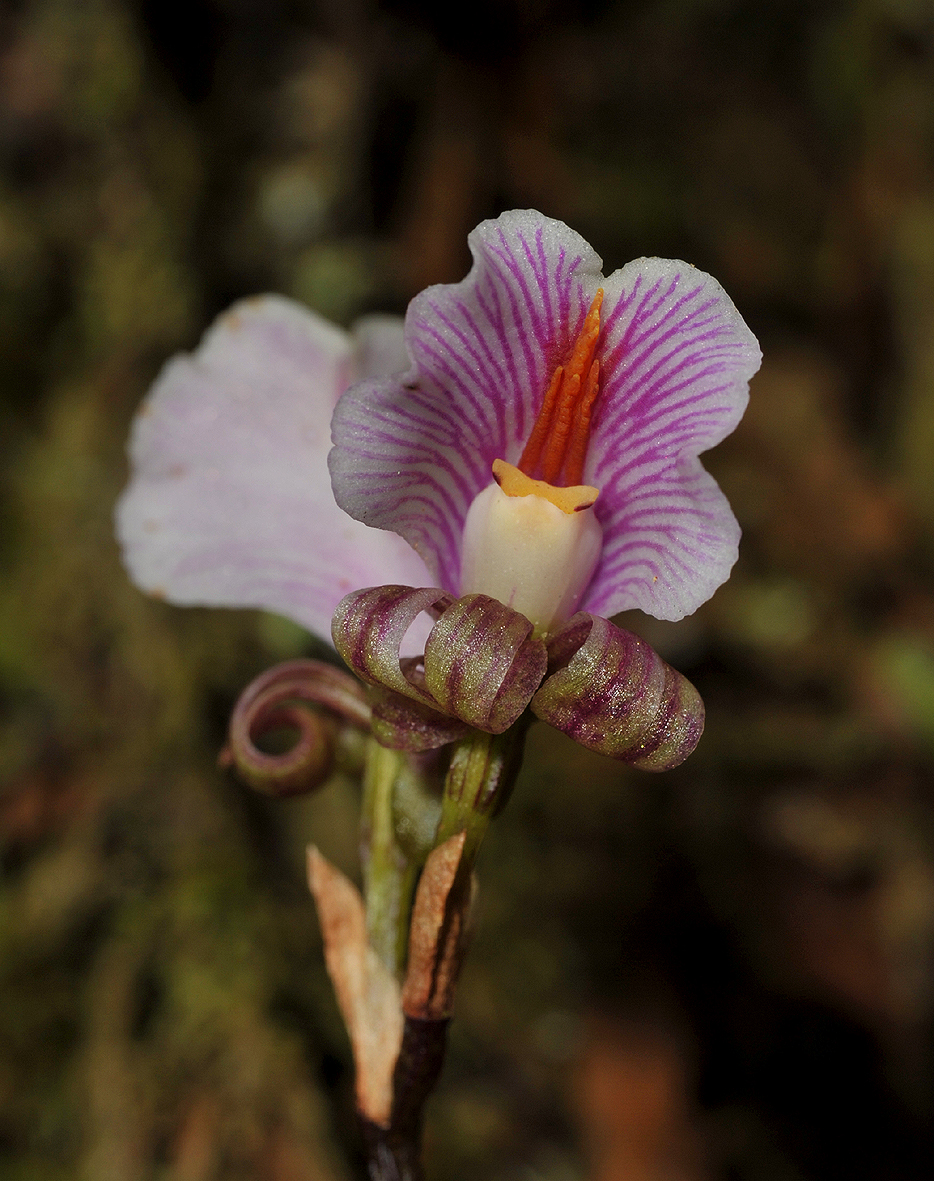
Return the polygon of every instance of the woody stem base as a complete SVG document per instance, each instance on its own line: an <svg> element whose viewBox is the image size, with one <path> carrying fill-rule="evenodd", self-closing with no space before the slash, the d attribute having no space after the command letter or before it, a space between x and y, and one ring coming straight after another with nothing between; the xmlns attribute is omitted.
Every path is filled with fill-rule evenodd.
<svg viewBox="0 0 934 1181"><path fill-rule="evenodd" d="M448 1020L421 1020L406 1017L402 1044L394 1075L394 1106L390 1127L382 1127L362 1117L361 1123L367 1155L368 1178L372 1181L423 1181L424 1175L421 1156L422 1115L425 1101L436 1084L442 1067L446 1043Z"/></svg>

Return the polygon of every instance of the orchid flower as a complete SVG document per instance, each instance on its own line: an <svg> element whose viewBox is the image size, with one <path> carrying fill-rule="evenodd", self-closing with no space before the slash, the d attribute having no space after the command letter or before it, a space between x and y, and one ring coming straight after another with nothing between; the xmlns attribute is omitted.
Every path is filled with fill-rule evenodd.
<svg viewBox="0 0 934 1181"><path fill-rule="evenodd" d="M695 688L640 639L604 618L631 607L673 621L695 610L726 579L738 553L739 527L724 496L697 457L736 427L761 357L756 341L717 281L683 262L643 258L604 278L599 258L577 233L539 213L514 211L480 225L469 237L474 267L461 283L431 287L411 301L405 323L372 317L345 334L289 300L269 296L240 303L218 321L193 355L172 359L157 380L132 429L132 479L116 510L126 564L138 585L175 603L261 607L327 635L369 690L330 664L294 660L262 676L240 697L226 753L259 789L285 795L319 784L330 774L335 726L370 728L362 805L365 904L354 886L312 851L309 877L321 918L326 958L352 1043L372 1177L416 1176L421 1107L437 1076L468 924L470 870L483 834L514 784L530 713L550 723L584 745L650 771L674 767L694 749L703 727L704 707ZM251 720L293 727L301 737L286 757L251 750ZM301 720L303 700L333 715L326 725ZM433 765L446 776L439 803L428 782ZM444 760L410 760L408 756L450 745Z"/></svg>
<svg viewBox="0 0 934 1181"><path fill-rule="evenodd" d="M493 731L511 723L512 712L466 714L408 668L399 673L399 652L421 652L425 634L409 627L420 614L468 595L500 603L529 626L515 633L515 652L545 641L519 682L533 686L519 708L528 703L556 650L566 652L569 626L580 649L597 620L635 606L661 619L676 620L693 611L724 581L736 560L740 529L725 498L697 457L736 427L748 399L748 381L761 362L757 342L717 281L683 262L644 257L603 278L600 257L568 226L531 211L511 211L481 225L468 237L474 265L463 282L427 288L409 305L402 342L391 320L365 321L348 335L280 297L240 303L209 332L196 354L169 362L137 421L132 442L133 479L118 508L118 531L136 583L174 602L258 606L289 616L321 635L342 599L332 631L340 651L363 680ZM613 661L652 663L598 626L575 675ZM538 713L581 740L563 705ZM489 621L486 630L503 634L504 620ZM377 590L354 600L352 591L376 585ZM377 624L384 652L373 657ZM333 442L325 473L329 420ZM606 749L603 720L596 749ZM394 591L430 586L407 597Z"/></svg>

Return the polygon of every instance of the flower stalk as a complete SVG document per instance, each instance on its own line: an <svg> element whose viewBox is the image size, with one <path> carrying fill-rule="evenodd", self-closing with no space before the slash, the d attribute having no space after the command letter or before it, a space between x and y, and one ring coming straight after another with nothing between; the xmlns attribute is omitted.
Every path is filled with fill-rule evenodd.
<svg viewBox="0 0 934 1181"><path fill-rule="evenodd" d="M381 745L371 737L367 746L367 760L364 774L360 840L361 862L363 871L367 934L371 945L388 970L398 977L404 968L408 938L409 913L419 866L397 841L394 818L396 784L403 772L404 754Z"/></svg>
<svg viewBox="0 0 934 1181"><path fill-rule="evenodd" d="M400 1002L405 1019L392 1079L392 1100L388 1124L360 1112L372 1181L419 1177L422 1108L442 1068L446 1030L453 1004L454 988L466 945L473 863L489 824L508 798L519 770L528 722L524 719L501 736L473 730L451 746L437 831L413 911L412 902L420 863L398 840L400 786L412 772L410 756L369 740L361 819L361 837L367 941L383 965L404 982Z"/></svg>
<svg viewBox="0 0 934 1181"><path fill-rule="evenodd" d="M492 821L508 800L521 767L523 752L530 719L524 716L510 729L503 734L495 735L476 730L471 731L453 747L448 774L445 782L441 816L436 841L438 845L462 832L466 835L463 856L465 864L472 867L482 841Z"/></svg>

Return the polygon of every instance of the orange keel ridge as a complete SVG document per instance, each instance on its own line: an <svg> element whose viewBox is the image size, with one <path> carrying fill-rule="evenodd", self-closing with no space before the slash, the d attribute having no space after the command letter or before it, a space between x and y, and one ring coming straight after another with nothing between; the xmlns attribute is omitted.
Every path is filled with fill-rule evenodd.
<svg viewBox="0 0 934 1181"><path fill-rule="evenodd" d="M600 312L604 293L602 287L596 293L567 362L557 367L547 390L537 419L518 464L518 469L531 478L539 467L544 480L549 484L580 485L589 438L592 410L599 393L599 361L594 358L600 331Z"/></svg>

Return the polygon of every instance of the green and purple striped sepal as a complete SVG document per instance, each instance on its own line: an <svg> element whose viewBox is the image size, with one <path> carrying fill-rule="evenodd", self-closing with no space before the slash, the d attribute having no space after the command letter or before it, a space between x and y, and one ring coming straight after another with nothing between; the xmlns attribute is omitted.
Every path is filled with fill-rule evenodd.
<svg viewBox="0 0 934 1181"><path fill-rule="evenodd" d="M574 616L548 643L549 673L530 702L532 712L583 746L646 771L665 771L681 764L695 748L703 731L705 714L702 698L691 682L660 658L644 640L604 619L582 612Z"/></svg>
<svg viewBox="0 0 934 1181"><path fill-rule="evenodd" d="M456 600L441 590L386 586L353 592L340 603L332 624L334 644L355 673L372 687L373 730L380 743L400 750L425 751L455 741L470 728L500 735L517 721L526 708L585 747L645 770L662 771L678 766L696 747L704 726L704 707L696 688L638 637L597 616L579 612L546 643L534 636L531 621L492 598L475 594ZM437 615L422 658L400 658L399 649L408 630L422 610Z"/></svg>
<svg viewBox="0 0 934 1181"><path fill-rule="evenodd" d="M440 590L385 586L355 592L341 600L332 622L332 635L336 648L358 677L377 689L374 701L374 734L386 745L409 750L428 750L453 741L468 727L499 735L515 723L540 685L548 666L545 643L532 637L532 623L522 615L484 595L469 595L457 600ZM423 610L439 616L427 639L424 658L400 660L399 649L408 629Z"/></svg>

